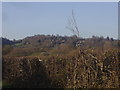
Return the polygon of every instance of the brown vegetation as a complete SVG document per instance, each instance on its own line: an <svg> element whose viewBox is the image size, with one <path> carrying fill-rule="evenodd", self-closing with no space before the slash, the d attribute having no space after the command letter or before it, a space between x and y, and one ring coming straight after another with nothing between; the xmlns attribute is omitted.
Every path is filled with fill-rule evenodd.
<svg viewBox="0 0 120 90"><path fill-rule="evenodd" d="M70 56L68 57L64 56L60 57L58 56L42 57L42 58L38 56L37 57L27 56L29 57L22 56L24 57L3 57L3 86L5 81L5 86L3 87L6 87L6 83L9 84L10 87L18 87L22 88L24 87L28 88L33 87L40 87L38 88L45 87L52 87L73 88L119 88L120 86L119 82L120 80L120 70L119 72L120 65L119 63L120 57L117 57L120 55L120 51L117 50L119 49L112 49L105 51L101 53L93 49L89 49L78 52L76 52L74 56ZM77 62L77 65L75 65L75 62ZM42 61L40 60L41 58L42 60Z"/></svg>
<svg viewBox="0 0 120 90"><path fill-rule="evenodd" d="M3 69L2 67L3 75L3 88L9 87L14 88L67 88L120 88L120 52L119 48L120 44L117 40L106 38L93 36L92 38L84 39L80 38L77 36L73 36L69 37L65 36L64 37L60 36L40 35L35 35L37 36L30 37L24 38L26 39L16 41L9 45L9 40L7 40L5 44L3 43L2 51L3 57L2 56L2 61Z"/></svg>

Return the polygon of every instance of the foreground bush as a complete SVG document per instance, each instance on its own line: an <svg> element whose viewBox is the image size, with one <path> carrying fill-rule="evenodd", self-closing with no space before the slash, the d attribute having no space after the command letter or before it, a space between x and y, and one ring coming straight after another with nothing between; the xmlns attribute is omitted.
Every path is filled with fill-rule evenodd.
<svg viewBox="0 0 120 90"><path fill-rule="evenodd" d="M106 51L102 53L97 53L91 50L83 50L85 51L81 51L73 56L69 57L64 57L52 56L48 58L42 58L42 61L40 57L3 57L3 86L4 88L9 86L10 87L16 87L22 88L24 87L29 88L33 87L42 88L50 87L52 88L54 87L59 88L63 87L61 88L119 88L120 86L119 77L120 69L119 71L120 66L119 62L120 58L119 56L120 54L117 50L107 51ZM4 84L5 82L5 86Z"/></svg>

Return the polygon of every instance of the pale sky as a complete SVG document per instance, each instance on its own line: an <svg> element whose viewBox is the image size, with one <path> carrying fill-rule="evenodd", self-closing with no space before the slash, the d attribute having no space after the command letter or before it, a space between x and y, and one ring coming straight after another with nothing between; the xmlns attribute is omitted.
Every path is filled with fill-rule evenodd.
<svg viewBox="0 0 120 90"><path fill-rule="evenodd" d="M57 3L53 2L26 2L28 3L22 2L17 2L19 3L11 2L3 2L2 5L2 12L3 18L2 22L3 26L2 31L2 36L11 39L21 39L26 37L27 36L32 36L38 34L44 34L57 35L55 34L64 35L69 35L67 36L73 35L72 32L65 28L67 25L67 21L69 16L71 16L71 11L74 10L76 18L77 18L77 23L79 28L80 34L81 37L86 38L94 36L92 35L100 36L118 38L118 3L116 2L55 2Z"/></svg>

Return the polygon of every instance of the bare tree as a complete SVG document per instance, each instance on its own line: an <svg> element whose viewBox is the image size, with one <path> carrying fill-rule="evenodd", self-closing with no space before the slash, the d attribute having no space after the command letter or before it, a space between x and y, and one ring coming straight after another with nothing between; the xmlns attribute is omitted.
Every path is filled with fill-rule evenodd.
<svg viewBox="0 0 120 90"><path fill-rule="evenodd" d="M78 28L76 20L74 11L72 9L72 14L70 18L68 18L68 26L66 28L70 30L71 32L72 30L72 33L78 37L79 37L79 28Z"/></svg>
<svg viewBox="0 0 120 90"><path fill-rule="evenodd" d="M72 9L72 14L70 18L68 18L68 26L66 28L70 30L70 32L71 30L73 34L77 36L78 39L79 35L79 28L78 28L75 16L74 11ZM78 74L77 70L78 60L76 57L76 60L74 62L74 66L73 79L73 88L75 89L76 88L77 78L77 72ZM80 47L79 48L80 50Z"/></svg>

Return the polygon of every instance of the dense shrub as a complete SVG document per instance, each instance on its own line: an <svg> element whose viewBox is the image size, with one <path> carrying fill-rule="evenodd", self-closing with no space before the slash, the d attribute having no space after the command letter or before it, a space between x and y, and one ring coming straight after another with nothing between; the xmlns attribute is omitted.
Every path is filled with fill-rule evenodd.
<svg viewBox="0 0 120 90"><path fill-rule="evenodd" d="M75 88L118 88L120 87L119 82L119 75L120 71L119 70L120 66L119 62L120 58L119 56L120 52L117 51L119 50L113 49L109 50L102 53L96 53L96 51L91 49L87 50L76 52L74 56L66 57L53 56L40 59L42 58L38 57L3 57L3 84L5 88L6 86L6 84L12 87L17 87L21 88L26 87L28 88L33 87L39 87L37 88L46 87L52 87ZM5 82L5 86L4 84Z"/></svg>

